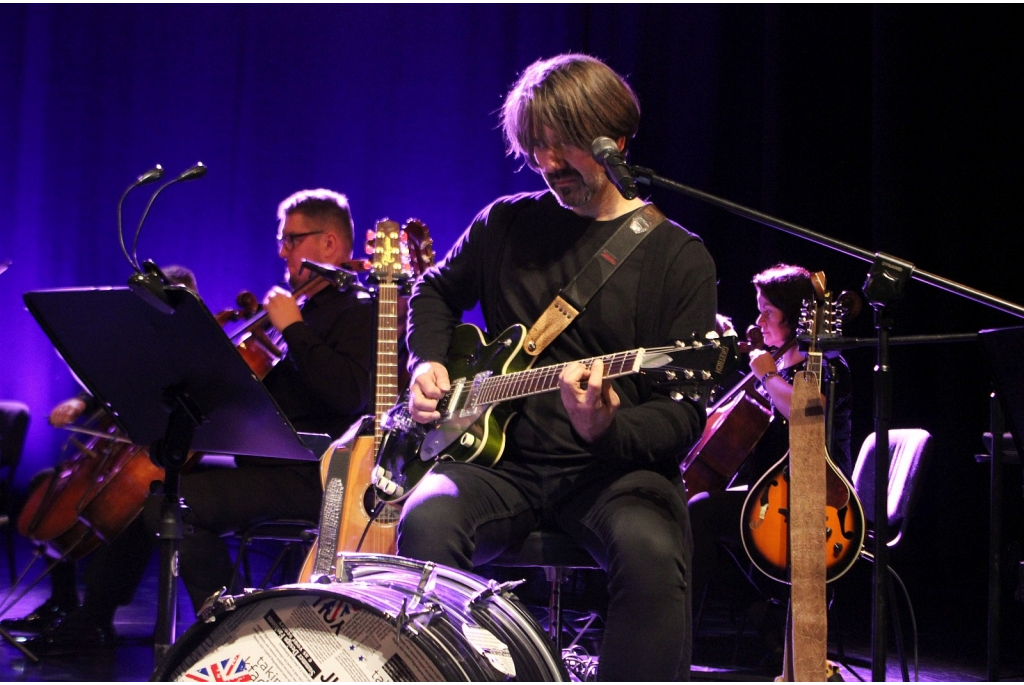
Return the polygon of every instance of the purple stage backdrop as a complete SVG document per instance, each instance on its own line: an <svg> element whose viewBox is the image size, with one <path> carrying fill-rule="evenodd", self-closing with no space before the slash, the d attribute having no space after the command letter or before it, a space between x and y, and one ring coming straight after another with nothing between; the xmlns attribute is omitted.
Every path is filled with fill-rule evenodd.
<svg viewBox="0 0 1024 685"><path fill-rule="evenodd" d="M675 179L873 250L889 251L931 271L1012 300L1024 300L1016 232L1023 223L1018 188L1022 173L1022 47L1010 15L998 8L531 5L525 6L247 5L5 5L0 8L0 260L13 260L0 279L0 397L28 402L34 417L18 484L54 460L65 435L45 425L50 407L76 390L72 377L22 303L26 290L125 283L129 270L116 240L115 203L131 179L160 162L172 176L201 159L210 169L206 178L169 188L156 202L141 237L139 257L191 266L210 310L227 308L241 289L262 294L282 277L274 241L276 203L297 189L325 186L348 194L359 233L381 218L421 218L430 228L443 254L483 206L498 195L543 187L540 178L505 156L495 113L519 72L535 59L573 50L596 55L630 78L641 100L643 119L631 159ZM755 319L751 274L783 259L826 270L835 289L858 289L868 265L659 190L652 196L668 214L704 237L719 267L721 308L743 328ZM973 348L894 352L898 383L894 425L924 425L937 434L946 458L966 463L985 424L987 382ZM1017 324L1013 319L915 283L899 319L898 333L961 332ZM871 430L871 352L850 354L857 380L855 440ZM125 205L125 229L131 235L153 186L136 190ZM869 313L856 332L871 332Z"/></svg>

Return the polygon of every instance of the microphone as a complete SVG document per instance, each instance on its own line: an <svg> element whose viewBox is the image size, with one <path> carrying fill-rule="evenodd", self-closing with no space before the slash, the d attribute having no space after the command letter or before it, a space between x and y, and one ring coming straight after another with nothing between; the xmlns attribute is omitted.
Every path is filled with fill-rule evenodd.
<svg viewBox="0 0 1024 685"><path fill-rule="evenodd" d="M156 198L163 190L171 185L176 183L200 178L206 175L208 168L198 161L197 164L188 169L175 178L161 185L152 195L140 219L135 235L131 261L137 273L142 271L137 258L137 245L143 224ZM161 169L160 175L149 180L156 180L164 175ZM146 176L151 172L147 172Z"/></svg>
<svg viewBox="0 0 1024 685"><path fill-rule="evenodd" d="M133 270L139 271L138 263L133 261L129 255L124 242L122 223L122 211L123 203L128 193L135 188L158 180L163 177L165 172L161 165L157 164L153 168L141 175L131 184L126 188L119 200L117 207L117 221L118 235L122 251Z"/></svg>
<svg viewBox="0 0 1024 685"><path fill-rule="evenodd" d="M301 263L303 268L320 276L328 280L339 290L344 290L354 286L358 289L362 289L356 279L356 274L344 268L338 266L310 261L302 258Z"/></svg>
<svg viewBox="0 0 1024 685"><path fill-rule="evenodd" d="M603 136L594 140L591 146L591 151L595 160L603 166L608 177L626 200L631 200L637 197L638 191L630 169L616 143L611 138Z"/></svg>

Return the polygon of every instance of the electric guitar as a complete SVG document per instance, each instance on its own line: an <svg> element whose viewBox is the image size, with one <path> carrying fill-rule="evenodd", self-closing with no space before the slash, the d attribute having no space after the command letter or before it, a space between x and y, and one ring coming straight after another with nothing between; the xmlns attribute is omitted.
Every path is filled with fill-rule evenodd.
<svg viewBox="0 0 1024 685"><path fill-rule="evenodd" d="M452 388L438 403L439 421L427 426L414 422L404 401L388 414L384 424L386 432L371 479L381 499L394 503L405 499L425 475L440 461L451 460L494 466L501 458L505 445L505 429L514 413L507 401L556 390L560 373L567 363L530 368L535 358L522 351L527 331L521 324L512 325L489 344L478 328L470 324L463 324L455 328L448 354L447 368ZM603 359L605 378L611 379L642 372L657 384L670 385L673 398L700 400L721 376L730 371L736 360L735 336L721 338L710 332L706 340L648 349L642 348L579 361L588 367L597 359Z"/></svg>
<svg viewBox="0 0 1024 685"><path fill-rule="evenodd" d="M789 509L789 452L760 478L747 495L741 515L741 538L746 552L756 567L768 576L782 583L789 583L790 550ZM826 582L830 582L846 573L858 557L864 543L865 527L863 508L852 485L833 463L823 444L822 449L826 469L825 528ZM830 294L824 291L824 274L815 274L820 280L812 279L817 296L816 301L806 305L800 328L810 333L810 348L807 355L804 373L813 375L820 395L822 355L817 346L818 339L837 335L844 311L830 301ZM824 412L819 413L824 424Z"/></svg>
<svg viewBox="0 0 1024 685"><path fill-rule="evenodd" d="M421 222L411 218L402 229L395 221L385 220L378 222L374 231L369 232L368 253L372 254L371 277L377 284L377 320L375 412L373 417L367 417L329 448L321 459L321 472L324 488L319 538L306 561L298 582L307 582L312 578L333 574L338 552L395 553L399 507L379 500L369 480L382 436L381 419L397 400L399 389L398 343L400 292L409 286L414 278L434 264L434 254L428 228Z"/></svg>

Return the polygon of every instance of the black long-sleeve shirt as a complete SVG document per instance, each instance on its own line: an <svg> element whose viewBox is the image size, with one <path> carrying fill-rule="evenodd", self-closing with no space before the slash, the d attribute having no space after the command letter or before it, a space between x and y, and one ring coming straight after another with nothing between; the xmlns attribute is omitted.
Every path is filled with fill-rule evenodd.
<svg viewBox="0 0 1024 685"><path fill-rule="evenodd" d="M461 321L462 313L479 302L489 334L495 336L512 324L532 325L556 295L573 278L611 235L620 221L592 221L561 207L550 191L501 198L483 210L439 267L428 272L416 287L410 304L409 343L412 366L426 360L444 363L453 328ZM585 311L540 355L534 366L560 363L641 347L669 344L715 330L716 288L714 263L699 238L673 222L663 222L625 261L589 303ZM596 458L620 460L633 468L650 468L678 476L678 461L699 434L706 419L702 408L687 401L678 402L654 390L644 377L635 375L612 381L623 403L607 433L589 445L575 433L557 391L533 396L518 403L518 414L509 425L505 459L582 466Z"/></svg>
<svg viewBox="0 0 1024 685"><path fill-rule="evenodd" d="M332 288L327 288L308 300L302 309L303 321L288 326L282 333L288 345L288 355L264 378L264 383L285 414L298 430L324 432L336 437L368 410L372 387L374 326L371 300L359 297L356 292L341 293Z"/></svg>

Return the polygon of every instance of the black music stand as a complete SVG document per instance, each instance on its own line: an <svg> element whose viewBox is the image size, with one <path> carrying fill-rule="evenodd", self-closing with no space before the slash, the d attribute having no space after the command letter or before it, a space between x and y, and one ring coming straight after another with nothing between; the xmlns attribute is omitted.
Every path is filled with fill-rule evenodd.
<svg viewBox="0 0 1024 685"><path fill-rule="evenodd" d="M154 653L158 664L175 639L177 595L178 545L183 532L179 471L190 451L313 460L319 456L304 444L262 383L256 378L198 295L183 286L164 287L165 306L158 306L128 288L90 288L29 292L24 295L25 304L75 375L109 413L133 443L149 447L151 460L165 469L164 501L161 509L159 598Z"/></svg>

